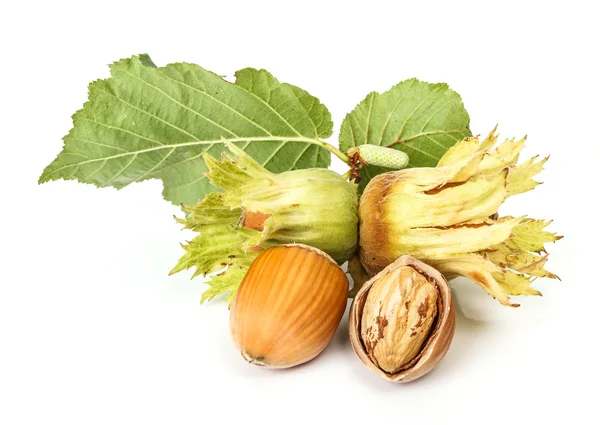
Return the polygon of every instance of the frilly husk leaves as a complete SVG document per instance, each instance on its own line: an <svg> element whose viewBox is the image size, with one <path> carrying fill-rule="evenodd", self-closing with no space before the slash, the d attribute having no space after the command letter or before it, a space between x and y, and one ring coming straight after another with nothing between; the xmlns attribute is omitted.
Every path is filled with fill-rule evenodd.
<svg viewBox="0 0 600 425"><path fill-rule="evenodd" d="M358 238L357 217L358 197L355 186L333 171L324 169L304 169L275 174L268 171L235 145L227 143L230 153L223 153L221 162L204 152L204 159L209 169L206 174L213 184L225 191L221 193L211 193L195 206L182 206L189 214L186 218L177 219L184 227L199 233L194 239L182 245L185 253L170 273L174 273L195 267L194 277L214 273L226 267L221 273L212 276L208 284L210 288L202 295L202 301L210 300L221 294L225 294L230 304L247 270L260 251L273 246L294 243L309 245L324 251L340 264L346 261L355 252Z"/></svg>
<svg viewBox="0 0 600 425"><path fill-rule="evenodd" d="M508 197L531 190L540 183L533 179L543 168L547 158L539 160L535 157L516 165L526 140L507 140L495 147L498 137L494 130L482 140L477 137L470 137L456 143L442 158L436 168L417 168L388 173L373 180L370 185L376 190L369 200L369 186L365 191L359 210L361 217L361 260L371 275L400 255L409 254L437 268L449 279L459 276L469 277L504 305L519 306L510 301L510 295L542 295L530 286L536 277L558 278L544 268L548 258L543 245L562 238L544 229L552 222L524 217L497 217L497 210ZM381 201L379 228L385 227L385 254L379 248L370 248L368 223L363 223L375 198L382 196L383 190L385 199ZM384 183L378 183L376 179L386 179Z"/></svg>

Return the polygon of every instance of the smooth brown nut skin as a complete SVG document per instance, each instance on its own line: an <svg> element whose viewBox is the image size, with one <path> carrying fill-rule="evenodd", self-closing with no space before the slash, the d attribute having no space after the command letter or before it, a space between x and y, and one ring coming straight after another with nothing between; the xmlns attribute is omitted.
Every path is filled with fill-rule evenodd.
<svg viewBox="0 0 600 425"><path fill-rule="evenodd" d="M394 382L409 382L419 378L431 371L447 353L454 335L455 325L455 315L452 297L448 283L444 277L435 269L411 256L403 255L363 285L358 292L350 309L349 324L350 341L355 352L359 358L367 367L386 380ZM362 338L362 318L365 305L370 290L376 281L403 266L410 266L423 275L432 283L436 285L438 290L437 305L437 315L431 331L418 354L407 364L398 371L388 372L379 367L371 358Z"/></svg>
<svg viewBox="0 0 600 425"><path fill-rule="evenodd" d="M230 319L231 332L234 343L247 361L253 364L275 368L287 368L312 360L329 344L346 308L349 285L348 279L342 269L326 254L318 249L298 244L270 248L261 253L251 265L238 290L231 308Z"/></svg>

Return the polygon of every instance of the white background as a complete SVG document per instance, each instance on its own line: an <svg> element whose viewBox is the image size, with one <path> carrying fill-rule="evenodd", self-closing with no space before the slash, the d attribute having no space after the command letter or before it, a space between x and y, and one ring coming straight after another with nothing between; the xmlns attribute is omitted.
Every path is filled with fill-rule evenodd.
<svg viewBox="0 0 600 425"><path fill-rule="evenodd" d="M302 423L542 423L547 420L597 424L598 366L598 215L599 107L598 22L594 2L378 2L372 0L355 5L350 2L168 2L14 2L0 7L0 60L0 196L0 424L81 424ZM225 76L247 66L269 69L279 80L295 83L320 98L331 110L337 130L344 116L371 90L383 91L407 77L448 84L463 96L474 133L487 133L497 122L502 136L529 136L525 155L551 155L539 188L507 202L500 213L555 219L551 228L566 237L550 247L549 269L559 274L563 281L539 280L535 284L544 297L519 299L520 309L502 307L471 282L455 282L455 289L462 308L452 349L434 372L411 385L388 384L367 370L353 354L347 336L346 316L330 346L313 362L285 371L268 371L245 364L230 342L226 304L198 304L204 285L188 273L166 276L182 252L178 244L188 237L172 219L180 210L161 199L161 182L153 181L132 185L120 191L63 181L36 186L37 177L61 149L61 139L71 127L70 115L82 106L90 80L108 77L108 63L146 51L159 66L178 61L194 62Z"/></svg>

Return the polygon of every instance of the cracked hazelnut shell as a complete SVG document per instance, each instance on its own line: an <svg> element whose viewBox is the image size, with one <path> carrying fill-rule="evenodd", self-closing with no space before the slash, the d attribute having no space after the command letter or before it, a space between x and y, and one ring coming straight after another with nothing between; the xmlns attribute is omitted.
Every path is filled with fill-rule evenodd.
<svg viewBox="0 0 600 425"><path fill-rule="evenodd" d="M384 379L394 382L409 382L419 378L431 371L447 353L454 334L455 326L455 312L449 284L442 274L430 266L408 255L403 255L364 284L358 292L350 309L349 324L350 341L355 352L363 364ZM406 267L412 268L417 273L407 273ZM402 281L411 278L410 282ZM378 281L384 285L377 285Z"/></svg>

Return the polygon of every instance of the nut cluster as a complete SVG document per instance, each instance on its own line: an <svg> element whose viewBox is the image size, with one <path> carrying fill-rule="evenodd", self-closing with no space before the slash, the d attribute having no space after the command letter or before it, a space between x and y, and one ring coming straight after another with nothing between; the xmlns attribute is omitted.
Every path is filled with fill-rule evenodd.
<svg viewBox="0 0 600 425"><path fill-rule="evenodd" d="M502 304L516 307L510 296L541 294L530 285L536 277L558 277L544 268L547 258L544 243L557 241L561 237L544 229L551 222L520 217L501 217L496 212L507 198L533 189L539 183L532 179L542 168L546 160L533 159L517 165L525 140L506 140L494 148L498 137L494 130L486 138L472 137L459 141L446 152L434 168L411 168L379 174L367 184L358 201L358 251L353 250L353 243L336 259L340 264L351 256L347 267L356 284L349 295L354 298L349 315L349 334L352 347L359 358L367 367L386 380L394 382L410 382L430 372L448 352L455 330L455 314L452 296L447 279L463 276L470 278ZM283 259L268 261L260 256L252 266L241 287L232 312L233 339L249 361L279 367L286 367L313 359L328 343L343 314L347 282L340 267L313 248L304 254L313 258L306 266L311 272L293 268ZM349 150L347 154L353 167L350 177L357 179L360 166L406 164L406 154L391 155L375 146L362 145ZM243 219L246 229L262 230L263 215ZM318 216L327 200L323 196L316 210ZM329 240L322 227L316 240ZM318 224L329 223L331 214L324 214ZM300 234L309 226L303 221L299 226ZM310 294L304 294L300 288L312 288ZM275 226L272 233L279 235L282 229ZM350 205L355 206L355 196L349 196ZM354 222L354 209L352 216L342 222ZM329 246L324 243L315 246L321 248Z"/></svg>

